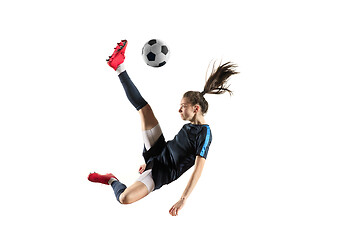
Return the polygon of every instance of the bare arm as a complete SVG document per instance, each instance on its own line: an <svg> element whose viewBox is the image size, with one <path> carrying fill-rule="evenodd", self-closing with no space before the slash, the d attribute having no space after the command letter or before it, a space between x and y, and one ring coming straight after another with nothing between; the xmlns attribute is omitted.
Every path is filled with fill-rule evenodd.
<svg viewBox="0 0 360 240"><path fill-rule="evenodd" d="M146 167L146 164L144 164L140 166L139 169L139 173L141 174L145 171Z"/></svg>
<svg viewBox="0 0 360 240"><path fill-rule="evenodd" d="M205 158L201 157L202 156L197 156L195 160L195 164L194 171L191 176L187 185L179 201L173 205L169 212L172 216L176 216L178 215L178 211L183 207L187 199L193 190L197 183L201 175L205 162Z"/></svg>

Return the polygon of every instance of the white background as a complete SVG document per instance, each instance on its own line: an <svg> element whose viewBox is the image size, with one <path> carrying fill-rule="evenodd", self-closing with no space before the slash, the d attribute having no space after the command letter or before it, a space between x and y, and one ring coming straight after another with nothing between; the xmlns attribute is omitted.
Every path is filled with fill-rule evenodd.
<svg viewBox="0 0 360 240"><path fill-rule="evenodd" d="M209 239L360 239L359 149L360 143L359 82L360 46L359 25L360 19L356 1L176 1L31 1L1 1L0 7L1 41L0 89L1 229L1 239ZM128 186L138 177L137 169L142 162L142 141L139 117L127 99L115 73L105 62L117 43L125 37L129 42L126 55L126 65L129 74L145 98L152 106L167 140L172 139L184 123L177 113L182 94L188 90L202 90L207 67L212 58L238 63L240 74L230 80L235 95L207 96L210 108L206 118L212 129L213 141L202 177L178 217L171 217L167 211L181 196L192 170L178 180L132 205L122 206L115 199L111 187L88 182L87 175L93 170L101 173L112 172ZM141 57L141 49L145 42L153 38L163 39L168 45L172 55L168 64L159 69L146 66Z"/></svg>

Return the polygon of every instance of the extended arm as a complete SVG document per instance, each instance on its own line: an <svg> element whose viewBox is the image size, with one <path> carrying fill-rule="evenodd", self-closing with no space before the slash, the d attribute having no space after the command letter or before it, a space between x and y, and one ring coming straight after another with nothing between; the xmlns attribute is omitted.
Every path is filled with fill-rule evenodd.
<svg viewBox="0 0 360 240"><path fill-rule="evenodd" d="M187 185L179 201L173 205L169 211L169 212L172 216L176 216L178 215L178 211L183 207L187 199L193 190L197 183L201 175L205 162L205 158L198 156L197 155L195 162L194 172L193 172Z"/></svg>

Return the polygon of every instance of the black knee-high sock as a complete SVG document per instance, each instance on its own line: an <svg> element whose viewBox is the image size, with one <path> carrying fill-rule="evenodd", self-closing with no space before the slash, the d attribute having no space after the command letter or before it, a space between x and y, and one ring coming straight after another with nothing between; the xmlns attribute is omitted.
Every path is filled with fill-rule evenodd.
<svg viewBox="0 0 360 240"><path fill-rule="evenodd" d="M118 181L113 181L111 184L112 187L114 191L117 201L121 202L120 201L119 198L121 194L122 193L124 192L127 187L125 187L127 186Z"/></svg>
<svg viewBox="0 0 360 240"><path fill-rule="evenodd" d="M147 103L141 95L140 93L134 84L131 80L126 71L123 72L118 75L128 98L129 100L136 109L139 110L144 107Z"/></svg>

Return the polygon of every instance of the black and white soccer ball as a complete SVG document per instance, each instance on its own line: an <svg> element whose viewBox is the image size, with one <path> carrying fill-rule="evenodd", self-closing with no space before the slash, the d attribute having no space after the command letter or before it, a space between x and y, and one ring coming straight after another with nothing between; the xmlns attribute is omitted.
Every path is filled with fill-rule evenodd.
<svg viewBox="0 0 360 240"><path fill-rule="evenodd" d="M157 39L152 39L145 44L142 50L142 54L143 58L147 65L154 67L159 67L164 66L167 62L169 58L170 54L170 52L167 45L161 40Z"/></svg>

